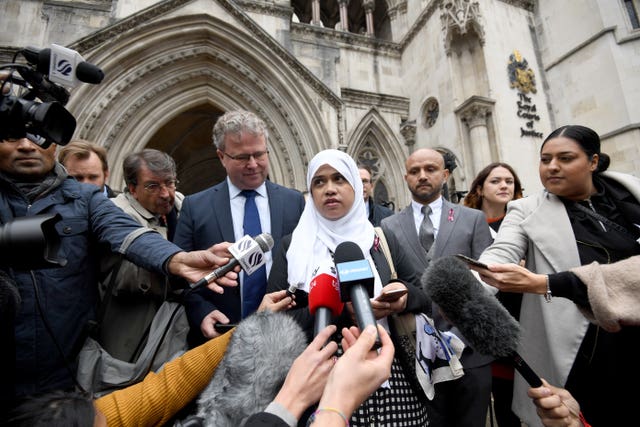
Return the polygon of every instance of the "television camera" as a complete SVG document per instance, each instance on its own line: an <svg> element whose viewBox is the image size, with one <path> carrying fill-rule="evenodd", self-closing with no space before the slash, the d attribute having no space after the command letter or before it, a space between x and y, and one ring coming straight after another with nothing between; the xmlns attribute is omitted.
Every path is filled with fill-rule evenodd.
<svg viewBox="0 0 640 427"><path fill-rule="evenodd" d="M64 108L69 99L69 92L67 88L73 88L82 82L94 84L98 84L104 79L104 73L100 68L87 62L75 51L52 43L51 48L39 49L30 46L20 50L15 54L11 63L0 65L0 143L6 140L26 138L44 148L48 148L52 142L63 146L69 142L76 128L76 121L72 114ZM0 226L0 251L3 255L0 259L0 267L6 266L19 269L30 269L45 268L65 265L67 260L56 257L61 243L54 226L62 218L57 214L47 214L28 217L21 217ZM26 62L21 63L17 62L20 55Z"/></svg>
<svg viewBox="0 0 640 427"><path fill-rule="evenodd" d="M64 145L69 142L75 130L76 122L72 114L64 108L69 99L69 88L76 87L80 82L99 84L104 77L103 71L95 65L85 62L78 52L52 43L51 48L39 49L30 46L20 50L14 55L12 63L0 65L0 73L4 72L6 76L0 87L0 140L15 139L26 137L44 148L53 143ZM19 55L25 59L26 63L17 63Z"/></svg>

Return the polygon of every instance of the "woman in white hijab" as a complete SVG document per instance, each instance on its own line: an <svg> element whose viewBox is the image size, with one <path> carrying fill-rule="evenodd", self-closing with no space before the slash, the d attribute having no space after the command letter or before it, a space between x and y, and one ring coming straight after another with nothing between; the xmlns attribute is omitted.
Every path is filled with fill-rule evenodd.
<svg viewBox="0 0 640 427"><path fill-rule="evenodd" d="M334 265L333 254L340 243L348 241L357 244L374 268L374 297L392 289L408 289L407 294L392 302L371 301L374 315L380 324L389 329L387 316L406 311L418 311L428 298L419 288L419 280L406 283L398 280L390 281L391 271L379 244L374 228L367 219L363 196L363 188L358 169L354 160L342 151L330 149L319 152L310 162L307 177L309 198L299 222L292 234L283 238L279 252L275 254L268 281L267 292L296 287L296 307L288 312L301 323L311 339L314 320L308 309L309 285L318 270ZM391 377L354 412L350 421L351 426L427 426L427 410L425 406L410 366L402 364L396 351ZM340 332L341 328L355 324L352 304L346 303L343 312L334 321ZM415 363L415 359L411 356L407 361Z"/></svg>

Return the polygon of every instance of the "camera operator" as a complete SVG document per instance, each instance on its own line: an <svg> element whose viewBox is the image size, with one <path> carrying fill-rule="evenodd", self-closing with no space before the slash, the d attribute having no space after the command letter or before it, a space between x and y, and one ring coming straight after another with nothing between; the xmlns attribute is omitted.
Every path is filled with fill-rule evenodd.
<svg viewBox="0 0 640 427"><path fill-rule="evenodd" d="M19 217L58 213L62 218L55 228L61 239L59 256L66 259L66 266L33 270L19 270L9 265L1 267L16 281L22 301L15 328L16 377L15 398L56 389L71 389L74 385L76 355L84 340L88 322L93 319L97 296L99 245L107 244L112 252L122 253L129 260L147 269L161 273L178 275L194 283L215 268L226 263L231 255L227 250L230 244L222 243L203 251L185 252L153 230L143 227L111 202L98 187L83 185L68 175L63 167L55 159L56 144L52 144L45 148L24 137L4 139L0 142L0 223L5 224ZM219 285L236 286L237 273L231 272L208 287L217 292L224 292Z"/></svg>

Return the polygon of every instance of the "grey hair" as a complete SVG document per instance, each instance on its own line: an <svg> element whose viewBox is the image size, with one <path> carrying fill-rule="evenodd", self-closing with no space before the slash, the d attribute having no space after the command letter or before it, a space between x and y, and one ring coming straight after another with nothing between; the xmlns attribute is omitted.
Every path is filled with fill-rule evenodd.
<svg viewBox="0 0 640 427"><path fill-rule="evenodd" d="M252 112L241 110L237 110L228 112L219 117L213 128L213 142L217 149L224 151L225 147L225 136L229 134L239 134L243 132L249 132L255 135L263 135L266 143L268 140L268 130L265 122Z"/></svg>
<svg viewBox="0 0 640 427"><path fill-rule="evenodd" d="M167 153L154 149L144 149L144 150L128 155L125 159L123 163L124 178L127 186L138 184L137 180L138 172L142 166L146 166L151 172L157 175L168 178L176 178L176 164L172 157Z"/></svg>

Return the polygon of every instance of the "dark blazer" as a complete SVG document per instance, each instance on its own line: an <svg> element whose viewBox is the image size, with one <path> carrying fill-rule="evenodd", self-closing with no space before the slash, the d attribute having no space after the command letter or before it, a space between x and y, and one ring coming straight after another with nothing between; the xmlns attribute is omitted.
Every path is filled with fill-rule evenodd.
<svg viewBox="0 0 640 427"><path fill-rule="evenodd" d="M207 249L213 245L224 241L231 242L235 241L230 202L229 189L226 180L214 186L192 195L187 196L183 202L173 242L186 251ZM271 235L274 240L273 251L277 251L283 236L291 233L297 224L304 207L305 201L302 193L267 181L266 185L269 202L271 225ZM225 289L224 294L217 294L205 287L186 295L184 303L192 331L200 331L200 325L204 317L216 309L221 311L234 323L239 322L241 318L240 296L239 287Z"/></svg>
<svg viewBox="0 0 640 427"><path fill-rule="evenodd" d="M444 199L437 237L428 255L421 246L415 224L411 205L400 212L383 220L380 226L385 233L399 278L421 277L429 264L429 260L460 253L477 259L492 242L490 230L483 212L478 210L451 203ZM468 346L462 357L462 361L465 368L484 365L490 362L491 358L472 351ZM440 316L438 310L433 308L430 314L440 329L446 331L451 330L469 346L460 331Z"/></svg>
<svg viewBox="0 0 640 427"><path fill-rule="evenodd" d="M375 226L379 226L382 220L383 219L394 214L394 211L380 204L377 204L373 202L372 198L369 198L368 202L369 210L369 215L368 220Z"/></svg>

